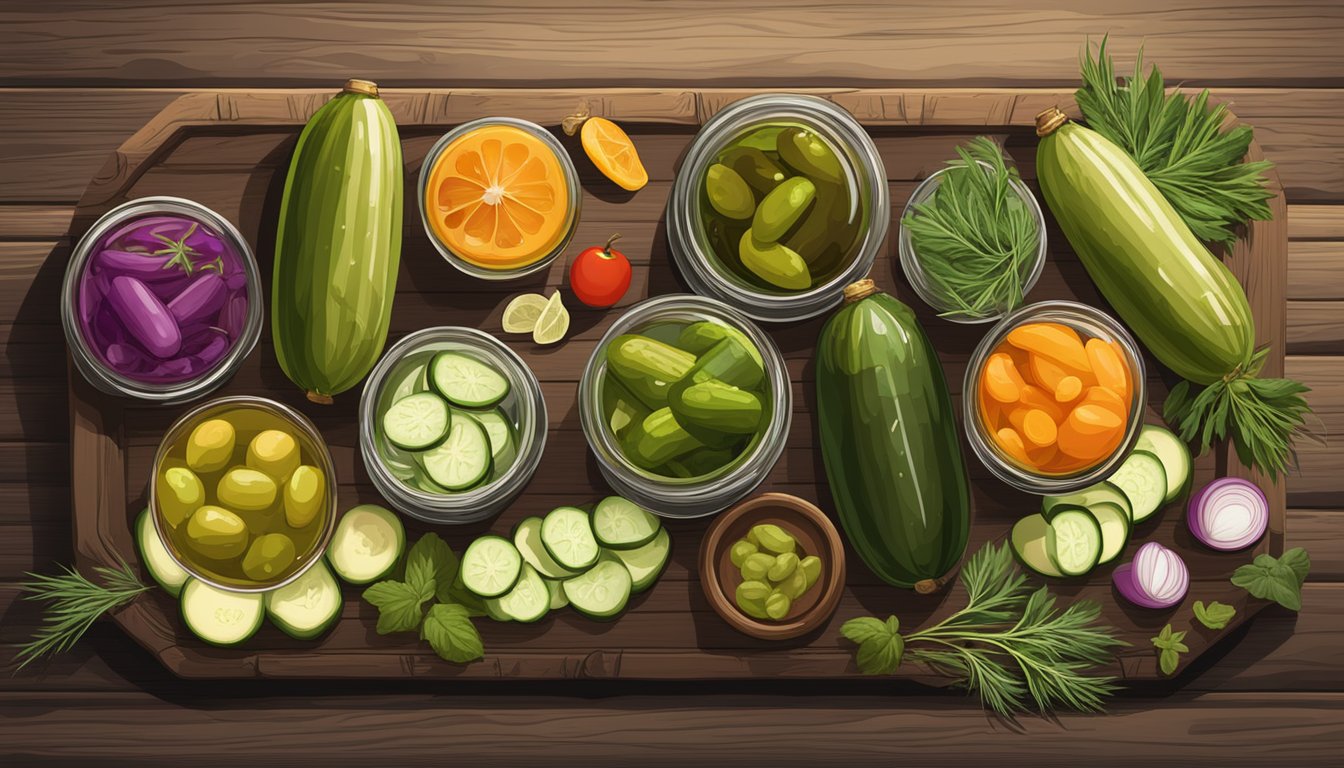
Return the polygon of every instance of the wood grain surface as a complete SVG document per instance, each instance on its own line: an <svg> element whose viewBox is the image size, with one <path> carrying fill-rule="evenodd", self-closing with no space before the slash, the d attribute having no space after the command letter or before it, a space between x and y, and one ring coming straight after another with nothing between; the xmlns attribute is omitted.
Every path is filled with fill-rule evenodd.
<svg viewBox="0 0 1344 768"><path fill-rule="evenodd" d="M1344 748L1344 506L1344 319L1332 322L1328 302L1344 302L1344 67L1338 46L1341 10L1337 3L1185 2L908 3L873 0L817 6L800 2L519 3L120 3L11 1L0 5L0 473L0 644L11 650L37 626L38 606L19 600L14 584L27 569L50 570L72 558L66 362L55 304L75 204L111 152L179 94L222 88L333 87L350 75L372 77L388 85L437 87L832 88L988 87L1069 90L1077 83L1076 58L1084 38L1110 32L1121 70L1141 44L1174 84L1211 88L1252 126L1288 193L1287 375L1306 381L1327 445L1299 444L1300 471L1289 478L1287 546L1307 545L1314 559L1301 616L1271 608L1167 684L1144 688L1115 702L1111 716L1028 722L1025 738L1009 732L961 697L879 681L858 681L837 692L811 680L722 687L605 683L524 684L494 695L495 682L357 683L182 683L111 623L102 623L69 655L17 672L0 668L0 751L6 765L210 765L200 746L258 764L441 764L446 760L595 765L686 762L779 765L916 759L921 763L963 765L980 755L1003 765L1164 764L1326 765Z"/></svg>

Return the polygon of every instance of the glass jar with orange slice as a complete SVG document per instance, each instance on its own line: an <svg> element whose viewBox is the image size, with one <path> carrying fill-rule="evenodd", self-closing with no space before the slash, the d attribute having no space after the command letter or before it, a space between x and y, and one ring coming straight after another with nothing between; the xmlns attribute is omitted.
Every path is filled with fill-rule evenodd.
<svg viewBox="0 0 1344 768"><path fill-rule="evenodd" d="M569 156L558 140L541 126L522 120L500 117L469 121L448 132L430 149L421 170L418 199L424 227L432 243L449 262L467 274L486 279L512 279L544 269L563 251L573 234L579 216L580 190L577 174Z"/></svg>
<svg viewBox="0 0 1344 768"><path fill-rule="evenodd" d="M973 450L995 475L1016 488L1033 493L1058 495L1085 487L1110 477L1131 451L1141 429L1146 401L1146 382L1143 361L1136 342L1118 321L1094 308L1068 301L1048 301L1027 306L1007 316L982 339L968 365L963 393L965 421Z"/></svg>

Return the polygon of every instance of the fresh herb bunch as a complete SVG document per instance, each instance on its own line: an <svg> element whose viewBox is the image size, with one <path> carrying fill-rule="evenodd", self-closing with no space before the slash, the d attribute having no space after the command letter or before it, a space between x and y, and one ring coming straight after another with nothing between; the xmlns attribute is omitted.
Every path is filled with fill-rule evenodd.
<svg viewBox="0 0 1344 768"><path fill-rule="evenodd" d="M968 605L934 626L901 636L896 616L883 621L870 617L853 619L842 625L841 635L858 644L856 663L863 674L893 674L905 659L920 662L957 679L959 685L979 694L982 704L1008 720L1028 708L1029 700L1042 715L1054 710L1101 711L1105 698L1115 691L1114 678L1086 673L1113 660L1113 649L1127 644L1114 636L1114 629L1096 623L1101 607L1093 601L1078 601L1060 611L1055 608L1055 598L1046 587L1032 588L1014 562L1008 546L988 544L970 558L959 577L968 594Z"/></svg>
<svg viewBox="0 0 1344 768"><path fill-rule="evenodd" d="M389 579L377 582L364 590L363 598L380 610L376 630L379 635L419 630L421 639L427 640L432 648L441 658L454 663L464 663L478 659L483 655L483 643L470 618L484 614L479 603L459 583L460 560L448 545L436 533L428 533L420 538L406 555L404 580ZM424 603L437 600L425 614Z"/></svg>
<svg viewBox="0 0 1344 768"><path fill-rule="evenodd" d="M1236 240L1235 228L1249 220L1267 220L1272 217L1267 202L1273 195L1266 187L1265 172L1273 165L1267 161L1242 162L1254 135L1250 126L1241 125L1222 131L1229 114L1225 106L1210 107L1207 88L1192 99L1178 92L1167 94L1161 71L1153 65L1146 80L1142 74L1142 50L1136 58L1134 74L1122 85L1117 82L1104 38L1094 61L1088 44L1080 57L1083 86L1076 91L1076 100L1089 126L1125 150L1166 198L1197 237L1205 241L1230 245Z"/></svg>
<svg viewBox="0 0 1344 768"><path fill-rule="evenodd" d="M119 559L118 567L96 566L93 570L104 583L99 585L69 566L62 566L63 573L56 575L25 574L32 580L20 584L20 590L26 594L24 599L49 602L41 626L28 644L21 647L15 658L20 661L18 669L43 656L68 651L100 616L131 601L138 595L152 588L143 583L125 561Z"/></svg>
<svg viewBox="0 0 1344 768"><path fill-rule="evenodd" d="M1275 602L1284 607L1294 611L1301 611L1301 588L1309 572L1311 559L1303 548L1297 547L1285 551L1278 559L1268 554L1257 555L1252 562L1236 569L1231 578L1232 584L1242 588L1255 597Z"/></svg>
<svg viewBox="0 0 1344 768"><path fill-rule="evenodd" d="M1171 676L1179 666L1180 654L1189 652L1189 648L1183 642L1188 630L1173 631L1170 623L1163 627L1158 636L1152 637L1150 641L1159 654L1159 668L1164 676Z"/></svg>
<svg viewBox="0 0 1344 768"><path fill-rule="evenodd" d="M1014 185L1021 181L1017 169L1008 165L1001 147L982 135L957 150L959 156L939 178L941 182L929 199L917 204L901 223L910 234L914 255L941 305L941 316L979 318L1009 311L1022 303L1025 284L1035 264L1041 235L1035 213L1022 201Z"/></svg>

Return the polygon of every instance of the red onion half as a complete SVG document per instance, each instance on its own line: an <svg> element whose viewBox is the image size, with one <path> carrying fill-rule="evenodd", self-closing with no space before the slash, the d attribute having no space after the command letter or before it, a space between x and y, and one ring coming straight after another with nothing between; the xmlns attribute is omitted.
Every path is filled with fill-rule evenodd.
<svg viewBox="0 0 1344 768"><path fill-rule="evenodd" d="M1245 549L1260 540L1267 530L1269 515L1268 501L1259 487L1243 478L1227 477L1212 481L1192 497L1188 507L1187 526L1200 542L1215 550L1230 551Z"/></svg>
<svg viewBox="0 0 1344 768"><path fill-rule="evenodd" d="M1158 609L1168 608L1180 602L1186 594L1189 586L1189 573L1186 564L1175 552L1156 542L1149 542L1140 547L1132 562L1120 565L1113 571L1113 583L1122 596L1139 607Z"/></svg>

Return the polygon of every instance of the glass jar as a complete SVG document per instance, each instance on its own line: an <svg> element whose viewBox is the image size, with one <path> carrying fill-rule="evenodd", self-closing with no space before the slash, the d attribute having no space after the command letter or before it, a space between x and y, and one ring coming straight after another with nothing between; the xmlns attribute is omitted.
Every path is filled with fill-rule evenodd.
<svg viewBox="0 0 1344 768"><path fill-rule="evenodd" d="M430 523L455 524L478 522L498 514L524 488L540 464L546 440L547 410L538 380L521 358L497 339L480 331L463 327L432 327L409 334L387 350L369 376L360 399L360 450L366 470L375 487L392 506L408 515ZM498 405L515 428L517 456L511 465L498 476L461 493L432 493L409 483L412 457L396 458L378 423L379 413L392 403L389 399L399 375L409 367L428 362L437 352L460 351L488 365L506 377L510 391Z"/></svg>
<svg viewBox="0 0 1344 768"><path fill-rule="evenodd" d="M962 392L964 422L969 441L975 454L996 477L1017 489L1039 495L1058 495L1078 490L1106 479L1116 471L1135 446L1142 427L1146 405L1146 372L1140 348L1132 336L1117 320L1095 308L1072 301L1055 300L1036 303L1021 308L1006 316L985 335L973 352L967 367ZM978 405L979 382L986 363L1011 331L1027 323L1059 323L1074 329L1085 339L1098 338L1119 346L1129 372L1131 395L1124 435L1115 449L1092 465L1064 474L1046 474L1025 466L1007 454L990 435L990 430Z"/></svg>
<svg viewBox="0 0 1344 768"><path fill-rule="evenodd" d="M172 197L146 197L124 203L102 215L78 242L65 272L61 300L62 323L74 366L92 386L105 393L161 403L179 403L194 400L218 388L238 370L259 339L263 323L261 279L256 261L249 244L230 222L215 212L193 201ZM92 268L90 261L108 239L135 222L152 217L174 217L198 222L210 230L237 255L247 306L230 347L213 365L199 374L182 380L159 383L133 378L113 368L86 336L85 328L93 322L80 314L85 310L81 302L86 273Z"/></svg>
<svg viewBox="0 0 1344 768"><path fill-rule="evenodd" d="M325 441L313 423L298 411L276 401L254 396L232 396L210 400L185 413L165 432L155 456L148 503L155 529L173 560L192 576L220 589L236 592L263 592L276 589L297 579L322 557L335 530L337 514L337 485L334 464ZM272 580L262 581L227 576L215 571L203 557L199 563L181 546L163 511L165 471L171 466L184 466L181 457L183 444L201 422L222 417L233 423L240 418L258 420L262 428L279 428L282 424L298 445L304 464L315 466L322 474L324 485L324 500L318 511L320 517L308 524L319 527L306 546L297 551L294 565ZM207 489L219 482L210 472L202 479ZM240 438L234 454L246 449ZM268 514L285 516L272 508Z"/></svg>
<svg viewBox="0 0 1344 768"><path fill-rule="evenodd" d="M488 117L465 122L445 134L431 147L422 164L417 188L419 213L428 239L447 262L468 275L487 280L510 280L545 270L563 252L572 238L578 223L582 197L579 177L568 152L555 136L539 125L525 120L505 117ZM547 253L536 261L512 269L491 269L470 261L457 253L437 235L431 223L429 205L433 198L429 187L439 158L454 142L473 131L492 126L505 126L526 132L537 139L554 153L565 180L568 210L561 237Z"/></svg>
<svg viewBox="0 0 1344 768"><path fill-rule="evenodd" d="M792 416L792 391L782 356L771 338L742 314L714 299L682 294L649 299L632 307L607 330L589 359L579 383L579 410L582 428L601 471L615 492L662 516L672 518L696 518L719 512L747 495L769 475L785 447ZM616 337L661 324L700 322L708 319L739 330L760 352L770 399L767 425L741 455L716 472L689 478L668 477L639 467L626 457L603 412L603 389L607 376L607 347Z"/></svg>
<svg viewBox="0 0 1344 768"><path fill-rule="evenodd" d="M721 110L702 127L690 147L673 184L666 215L670 250L688 284L696 293L723 301L751 318L766 321L793 321L817 315L841 302L843 287L867 274L885 238L890 220L890 201L885 169L871 138L849 113L829 101L811 96L788 94L767 94L742 99ZM701 203L702 190L708 169L726 148L757 128L777 123L799 126L813 132L834 150L842 165L843 180L852 208L846 215L857 223L858 233L836 271L823 282L800 291L768 290L736 273L722 262L711 241Z"/></svg>
<svg viewBox="0 0 1344 768"><path fill-rule="evenodd" d="M945 175L954 168L946 167L928 176L915 189L902 212L898 241L900 261L905 275L921 299L948 321L965 324L976 324L996 321L1016 307L1000 308L996 311L978 316L962 314L945 314L958 308L944 301L933 284L916 252L911 234L905 223L906 218L915 214L915 206L929 201L940 186ZM1039 280L1046 259L1047 239L1044 217L1038 202L1028 187L1018 180L1009 182L1018 197L1031 213L1038 232L1038 244L1034 258L1022 285L1022 301ZM988 171L993 169L986 163L979 162Z"/></svg>

